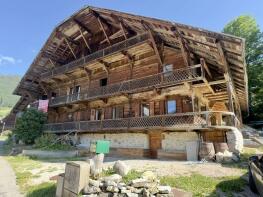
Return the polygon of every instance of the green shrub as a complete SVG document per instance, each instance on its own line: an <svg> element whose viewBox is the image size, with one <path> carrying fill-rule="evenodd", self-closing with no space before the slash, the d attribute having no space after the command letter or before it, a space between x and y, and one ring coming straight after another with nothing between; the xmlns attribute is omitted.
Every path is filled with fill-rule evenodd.
<svg viewBox="0 0 263 197"><path fill-rule="evenodd" d="M65 143L63 143L59 140L57 135L53 134L43 134L43 135L36 139L35 142L34 148L36 148L44 150L70 150L74 148L70 145Z"/></svg>
<svg viewBox="0 0 263 197"><path fill-rule="evenodd" d="M21 140L26 144L33 144L36 138L40 137L42 133L43 125L45 124L46 120L46 114L45 114L42 112L32 108L29 108L23 113L21 117L17 119L14 131L13 131L17 138L17 139Z"/></svg>

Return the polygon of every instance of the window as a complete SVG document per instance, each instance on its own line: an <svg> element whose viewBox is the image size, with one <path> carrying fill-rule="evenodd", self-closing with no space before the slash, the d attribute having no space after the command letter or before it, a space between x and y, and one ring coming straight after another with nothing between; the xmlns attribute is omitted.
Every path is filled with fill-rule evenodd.
<svg viewBox="0 0 263 197"><path fill-rule="evenodd" d="M74 94L74 88L72 86L69 90L68 95L70 95Z"/></svg>
<svg viewBox="0 0 263 197"><path fill-rule="evenodd" d="M150 108L149 104L144 103L146 104L141 104L141 116L150 116Z"/></svg>
<svg viewBox="0 0 263 197"><path fill-rule="evenodd" d="M176 113L176 100L168 100L167 103L167 111L166 109L167 114L172 114Z"/></svg>
<svg viewBox="0 0 263 197"><path fill-rule="evenodd" d="M169 73L173 71L173 65L171 64L167 64L163 66L163 72L166 76L168 74L169 76Z"/></svg>
<svg viewBox="0 0 263 197"><path fill-rule="evenodd" d="M101 120L102 118L102 109L96 109L95 118L95 120Z"/></svg>
<svg viewBox="0 0 263 197"><path fill-rule="evenodd" d="M107 84L107 78L102 78L104 79L100 79L100 86L106 86Z"/></svg>
<svg viewBox="0 0 263 197"><path fill-rule="evenodd" d="M56 93L54 92L52 92L51 95L52 98L55 98L56 97Z"/></svg>
<svg viewBox="0 0 263 197"><path fill-rule="evenodd" d="M80 86L78 85L79 86L75 86L75 93L78 94L80 93Z"/></svg>
<svg viewBox="0 0 263 197"><path fill-rule="evenodd" d="M46 95L42 95L41 99L43 100L47 100L48 98L48 96Z"/></svg>
<svg viewBox="0 0 263 197"><path fill-rule="evenodd" d="M112 114L112 119L116 119L123 118L123 112L124 114L123 106L115 106L117 107L113 107Z"/></svg>

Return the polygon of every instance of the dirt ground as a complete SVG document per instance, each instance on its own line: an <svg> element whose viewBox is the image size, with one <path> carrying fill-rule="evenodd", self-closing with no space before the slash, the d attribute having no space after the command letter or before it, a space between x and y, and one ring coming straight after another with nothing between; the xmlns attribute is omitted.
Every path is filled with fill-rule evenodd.
<svg viewBox="0 0 263 197"><path fill-rule="evenodd" d="M163 160L145 159L130 159L118 157L105 157L104 168L106 169L113 166L114 162L118 160L122 160L132 168L130 169L135 169L138 171L143 171L150 170L154 172L159 176L187 176L195 173L211 177L239 176L244 174L244 170L237 168L232 168L224 166L221 164L209 162L205 163L199 162L172 161ZM60 173L63 173L65 168L65 161L60 161L52 160L51 162L47 161L43 161L40 168L29 170L32 174L36 175L34 179L32 179L32 184L37 184L48 181L50 177L54 176Z"/></svg>

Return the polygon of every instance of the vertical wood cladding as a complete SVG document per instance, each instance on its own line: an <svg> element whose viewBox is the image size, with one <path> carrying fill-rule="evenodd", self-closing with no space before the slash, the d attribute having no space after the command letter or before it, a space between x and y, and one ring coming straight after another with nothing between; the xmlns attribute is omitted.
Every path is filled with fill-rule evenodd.
<svg viewBox="0 0 263 197"><path fill-rule="evenodd" d="M157 59L154 55L149 58L142 59L135 62L132 71L129 64L124 64L126 65L115 67L110 70L108 74L103 70L97 71L91 75L91 77L86 76L86 77L82 75L82 78L77 79L73 81L65 83L64 85L53 91L59 96L70 94L69 93L70 88L74 88L76 86L80 86L81 90L81 93L85 93L89 89L95 89L101 86L100 80L107 77L107 85L118 83L125 81L130 79L130 75L134 79L145 77L156 74L160 72L158 63ZM95 108L78 109L78 106L73 111L70 107L68 108L61 108L57 115L49 115L48 120L50 122L82 121L87 120L95 120ZM143 101L148 103L150 107L150 115L161 115L166 113L167 104L167 100L171 99L176 100L176 113L179 113L191 111L191 103L183 101L184 97L178 95L173 96L169 96L162 100L150 101ZM183 57L179 54L171 50L166 48L163 54L164 56L163 60L164 64L172 64L174 69L185 67ZM123 118L134 117L141 117L141 101L137 100L135 101L131 100L131 104L127 103L122 104L123 108ZM103 109L102 119L111 119L113 115L113 111L114 105L106 105Z"/></svg>
<svg viewBox="0 0 263 197"><path fill-rule="evenodd" d="M215 131L205 131L201 132L201 135L204 141L209 142L214 142L212 143L219 142L226 142L226 135L225 131L217 130Z"/></svg>

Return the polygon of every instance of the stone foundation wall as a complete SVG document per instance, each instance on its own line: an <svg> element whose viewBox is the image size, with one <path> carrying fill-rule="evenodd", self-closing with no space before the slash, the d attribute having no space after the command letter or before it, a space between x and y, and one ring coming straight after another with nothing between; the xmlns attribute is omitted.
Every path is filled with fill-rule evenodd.
<svg viewBox="0 0 263 197"><path fill-rule="evenodd" d="M165 151L185 151L186 149L186 142L190 141L194 141L198 140L198 134L195 132L172 132L168 133L164 133L164 138L162 141L162 149Z"/></svg>
<svg viewBox="0 0 263 197"><path fill-rule="evenodd" d="M112 134L82 134L80 135L80 139L81 143L89 145L91 140L106 140L110 141L110 146L113 148L134 148L149 149L149 141L148 136L147 134L137 133L122 133L116 134L110 133Z"/></svg>

